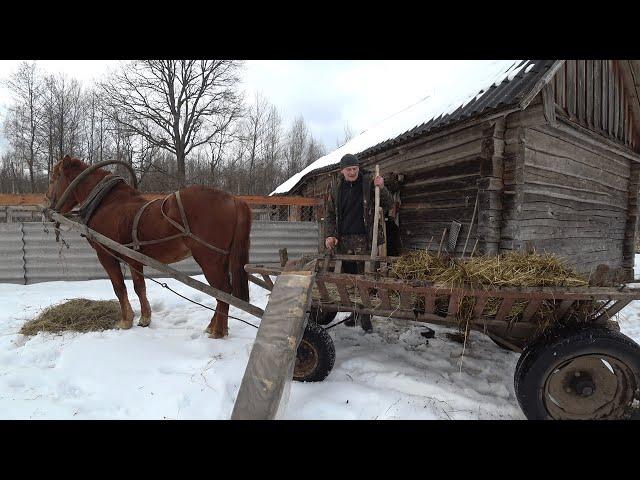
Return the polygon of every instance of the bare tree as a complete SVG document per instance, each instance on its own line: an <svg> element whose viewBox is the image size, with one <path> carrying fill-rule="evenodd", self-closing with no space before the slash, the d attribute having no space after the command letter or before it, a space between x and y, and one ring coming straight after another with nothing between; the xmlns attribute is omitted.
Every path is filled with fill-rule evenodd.
<svg viewBox="0 0 640 480"><path fill-rule="evenodd" d="M304 166L306 158L305 157L308 139L308 130L303 117L299 116L294 121L287 134L286 146L284 153L286 178L290 177L301 170Z"/></svg>
<svg viewBox="0 0 640 480"><path fill-rule="evenodd" d="M348 122L345 122L343 129L343 135L341 139L337 139L336 142L336 148L339 148L353 138L354 138L355 135L351 127Z"/></svg>
<svg viewBox="0 0 640 480"><path fill-rule="evenodd" d="M305 166L307 166L314 162L326 154L326 148L322 142L315 139L310 133L306 151L306 155Z"/></svg>
<svg viewBox="0 0 640 480"><path fill-rule="evenodd" d="M248 168L247 169L247 193L254 194L255 187L256 167L262 167L264 145L266 141L267 123L269 112L269 103L263 95L258 93L252 106L248 109L248 113L243 122L242 135L242 141L246 142Z"/></svg>
<svg viewBox="0 0 640 480"><path fill-rule="evenodd" d="M116 120L154 145L175 155L177 163L177 178L182 186L185 181L185 158L193 149L206 144L222 131L240 114L241 98L237 91L239 62L230 60L143 60L123 65L119 72L101 84L106 100L112 107L111 111L117 111L122 114Z"/></svg>
<svg viewBox="0 0 640 480"><path fill-rule="evenodd" d="M14 150L19 151L23 154L29 171L30 191L35 193L35 172L37 168L37 159L39 147L37 136L41 120L41 111L40 100L42 93L41 79L37 70L35 63L23 62L19 65L17 72L11 75L9 79L5 84L12 94L15 102L10 110L10 115L14 117L12 121L8 122L5 130L14 141Z"/></svg>
<svg viewBox="0 0 640 480"><path fill-rule="evenodd" d="M219 132L211 141L208 145L210 150L206 154L208 161L208 175L210 186L223 186L224 180L219 177L220 171L225 159L230 149L240 136L237 126L232 124L229 128Z"/></svg>
<svg viewBox="0 0 640 480"><path fill-rule="evenodd" d="M285 180L282 173L283 153L284 148L283 143L282 123L280 115L276 107L271 105L267 119L264 150L264 171L263 175L265 189L262 193L266 194L274 190L278 184Z"/></svg>
<svg viewBox="0 0 640 480"><path fill-rule="evenodd" d="M287 135L287 141L284 154L285 160L285 164L286 178L288 178L296 173L325 154L327 150L322 143L314 138L310 133L302 116L298 116L294 121Z"/></svg>

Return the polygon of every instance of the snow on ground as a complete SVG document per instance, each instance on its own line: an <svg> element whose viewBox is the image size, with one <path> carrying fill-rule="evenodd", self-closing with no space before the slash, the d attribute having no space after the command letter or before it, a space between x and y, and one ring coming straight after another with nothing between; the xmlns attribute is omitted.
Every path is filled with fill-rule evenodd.
<svg viewBox="0 0 640 480"><path fill-rule="evenodd" d="M44 308L71 298L115 299L109 280L54 282L27 285L0 284L0 419L229 419L257 330L236 320L229 319L230 336L223 340L211 340L203 331L210 319L210 311L181 299L151 281L147 281L148 294L154 314L150 328L135 326L129 330L86 333L44 334L28 337L17 333L24 322L35 317ZM425 329L420 324L374 317L374 332L366 335L361 329L340 325L330 330L336 345L336 365L324 383L293 383L284 419L524 419L514 394L512 377L518 354L499 349L485 336L473 333L462 358L462 345L446 338L447 328L432 326L437 336L427 342L420 334ZM622 332L640 343L640 302L633 302L620 313ZM176 281L164 279L172 288L197 301L214 306L211 298ZM267 301L266 291L251 283L251 302L264 307ZM127 281L130 301L138 319L139 303L131 282ZM232 307L230 314L258 325L259 320ZM640 276L640 258L636 257L636 277Z"/></svg>

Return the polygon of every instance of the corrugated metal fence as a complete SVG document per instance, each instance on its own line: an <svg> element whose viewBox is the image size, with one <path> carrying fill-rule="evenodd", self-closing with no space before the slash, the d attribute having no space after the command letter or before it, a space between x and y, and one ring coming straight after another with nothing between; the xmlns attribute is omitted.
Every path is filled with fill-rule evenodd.
<svg viewBox="0 0 640 480"><path fill-rule="evenodd" d="M38 222L0 224L0 283L15 283L24 284L60 280L86 280L107 278L106 274L99 263L95 252L84 238L73 232L64 232L60 235L64 242L56 243L53 224ZM250 263L279 262L279 249L287 247L289 258L295 258L307 253L316 253L318 249L318 224L314 222L283 222L253 221L251 236ZM201 274L201 268L190 258L172 265L176 269L189 275ZM150 268L145 268L145 273L155 277L161 277L167 275ZM128 267L124 273L129 277Z"/></svg>

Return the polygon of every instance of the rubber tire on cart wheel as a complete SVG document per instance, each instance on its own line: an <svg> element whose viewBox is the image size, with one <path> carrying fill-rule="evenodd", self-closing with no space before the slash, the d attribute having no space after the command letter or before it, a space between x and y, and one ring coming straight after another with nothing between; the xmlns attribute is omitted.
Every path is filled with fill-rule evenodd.
<svg viewBox="0 0 640 480"><path fill-rule="evenodd" d="M548 331L543 335L535 339L528 344L524 346L515 368L514 378L515 393L518 394L518 382L515 381L520 375L519 371L527 356L546 344L548 342L548 338L554 335L554 330ZM601 325L595 327L598 328L608 328L618 332L620 332L619 322L611 320ZM554 336L557 336L556 332Z"/></svg>
<svg viewBox="0 0 640 480"><path fill-rule="evenodd" d="M524 414L529 420L554 419L622 419L634 414L631 407L637 399L640 385L640 346L631 339L623 334L605 326L586 326L551 330L526 347L520 357L514 376L514 385L517 399Z"/></svg>
<svg viewBox="0 0 640 480"><path fill-rule="evenodd" d="M297 351L297 355L294 370L293 380L304 382L318 382L324 380L333 368L335 360L335 349L333 341L328 332L318 324L313 322L308 322L304 333Z"/></svg>
<svg viewBox="0 0 640 480"><path fill-rule="evenodd" d="M310 320L320 325L327 325L331 323L335 318L338 312L334 311L324 311L320 308L314 305L312 305L309 315Z"/></svg>

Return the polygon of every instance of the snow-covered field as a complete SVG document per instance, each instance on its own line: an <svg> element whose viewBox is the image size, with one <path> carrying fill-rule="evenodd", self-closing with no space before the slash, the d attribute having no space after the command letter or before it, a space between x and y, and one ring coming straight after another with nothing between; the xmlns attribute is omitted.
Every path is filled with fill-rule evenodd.
<svg viewBox="0 0 640 480"><path fill-rule="evenodd" d="M131 330L94 333L39 334L30 338L17 333L24 322L35 317L44 308L71 298L116 299L108 280L79 282L54 282L29 285L0 284L0 419L229 419L257 330L236 320L229 319L230 336L223 340L211 340L203 331L209 321L211 312L176 296L147 280L148 295L154 314L150 328L138 328L139 303L129 280L126 287L137 318ZM336 366L322 383L293 383L284 419L523 419L514 394L512 376L518 355L498 348L485 336L473 333L462 356L462 345L446 338L449 329L435 326L436 336L428 341L420 335L424 327L416 323L373 318L374 332L366 335L361 329L340 325L330 330L336 345ZM640 343L640 302L634 302L622 311L619 318L622 331ZM201 303L213 304L214 300L173 280L165 280L172 288ZM266 291L251 283L251 303L266 306ZM260 321L232 307L230 314L256 324ZM636 259L636 277L640 276L640 254Z"/></svg>

